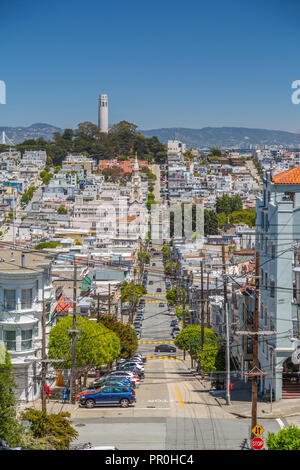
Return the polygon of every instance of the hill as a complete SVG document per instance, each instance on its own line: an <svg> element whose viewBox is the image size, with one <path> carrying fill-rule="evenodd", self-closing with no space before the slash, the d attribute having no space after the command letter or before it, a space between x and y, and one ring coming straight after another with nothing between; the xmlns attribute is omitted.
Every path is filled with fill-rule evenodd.
<svg viewBox="0 0 300 470"><path fill-rule="evenodd" d="M148 130L140 130L141 133L147 137L155 136L163 143L167 143L168 140L179 140L185 143L188 148L218 147L225 148L247 148L249 144L262 146L267 145L281 145L285 147L296 148L300 147L300 134L291 132L275 130L231 127L206 127L201 129L181 128L164 128Z"/></svg>
<svg viewBox="0 0 300 470"><path fill-rule="evenodd" d="M42 137L46 140L53 140L53 132L62 132L62 129L45 123L35 123L27 127L0 127L0 139L3 131L11 141L15 144L19 144L25 140L32 139L36 139Z"/></svg>

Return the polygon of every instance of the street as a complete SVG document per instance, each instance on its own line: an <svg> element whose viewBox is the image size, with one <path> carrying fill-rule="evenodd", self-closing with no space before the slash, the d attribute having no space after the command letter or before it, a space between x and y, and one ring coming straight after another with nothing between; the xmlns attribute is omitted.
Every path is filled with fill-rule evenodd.
<svg viewBox="0 0 300 470"><path fill-rule="evenodd" d="M152 257L148 272L148 282L142 335L138 351L149 356L145 365L145 378L136 392L137 400L135 406L124 409L117 407L98 407L92 410L83 408L77 410L72 421L80 436L74 443L90 442L98 446L114 446L121 450L126 449L136 450L141 449L174 450L178 449L221 450L239 450L248 448L250 432L250 420L237 418L227 412L209 392L209 381L202 382L189 368L190 362L188 356L185 361L179 350L175 354L155 353L153 341L174 341L170 334L171 329L169 325L171 318L167 313L167 304L163 307L159 307L159 301L165 301L165 285L163 280L162 261L159 257ZM275 419L264 419L265 439L268 431L278 432L280 425ZM157 288L161 288L161 292L157 292ZM152 266L153 261L156 265Z"/></svg>

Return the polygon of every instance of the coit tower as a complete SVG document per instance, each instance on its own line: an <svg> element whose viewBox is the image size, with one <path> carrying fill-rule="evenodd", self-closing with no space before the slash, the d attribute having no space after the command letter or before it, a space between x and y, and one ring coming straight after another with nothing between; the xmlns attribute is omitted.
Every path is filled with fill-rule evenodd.
<svg viewBox="0 0 300 470"><path fill-rule="evenodd" d="M99 96L98 117L98 126L101 132L106 133L108 133L108 97L106 94L102 94L100 95Z"/></svg>

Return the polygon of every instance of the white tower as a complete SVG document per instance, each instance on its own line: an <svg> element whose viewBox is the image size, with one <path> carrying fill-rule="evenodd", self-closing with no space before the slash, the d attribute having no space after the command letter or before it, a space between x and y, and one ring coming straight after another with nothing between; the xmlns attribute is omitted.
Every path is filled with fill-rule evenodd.
<svg viewBox="0 0 300 470"><path fill-rule="evenodd" d="M100 94L99 97L98 118L98 126L101 132L106 133L108 133L108 96L105 94Z"/></svg>

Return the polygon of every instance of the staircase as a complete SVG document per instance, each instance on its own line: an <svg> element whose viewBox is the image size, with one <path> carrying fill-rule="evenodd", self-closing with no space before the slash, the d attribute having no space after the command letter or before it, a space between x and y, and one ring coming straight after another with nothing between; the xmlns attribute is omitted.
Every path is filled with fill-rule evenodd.
<svg viewBox="0 0 300 470"><path fill-rule="evenodd" d="M293 399L300 398L300 383L296 382L283 382L282 387L282 399Z"/></svg>

